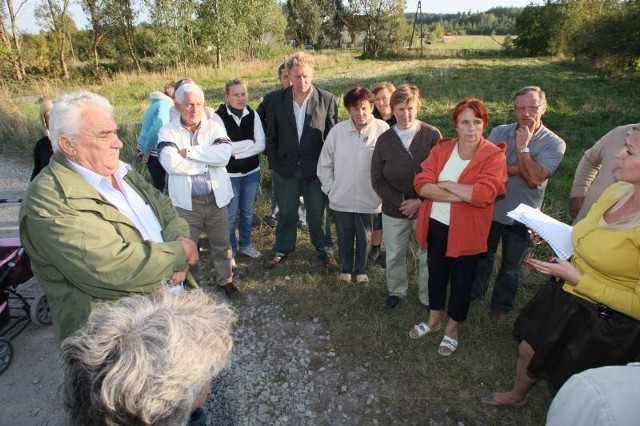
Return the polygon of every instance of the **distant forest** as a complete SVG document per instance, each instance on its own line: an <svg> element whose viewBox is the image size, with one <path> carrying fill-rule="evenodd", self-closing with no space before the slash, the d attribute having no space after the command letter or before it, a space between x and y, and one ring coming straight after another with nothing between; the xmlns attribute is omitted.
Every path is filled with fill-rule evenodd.
<svg viewBox="0 0 640 426"><path fill-rule="evenodd" d="M416 31L421 31L432 39L437 39L446 34L455 35L516 35L516 19L522 12L523 8L507 7L496 7L483 12L462 12L454 14L446 14L418 13L416 17L416 11L404 13L409 27L413 27L415 19L416 25Z"/></svg>

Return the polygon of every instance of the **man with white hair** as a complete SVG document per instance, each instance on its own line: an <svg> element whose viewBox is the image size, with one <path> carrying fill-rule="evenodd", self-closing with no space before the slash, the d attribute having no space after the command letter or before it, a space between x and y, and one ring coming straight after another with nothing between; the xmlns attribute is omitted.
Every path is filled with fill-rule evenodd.
<svg viewBox="0 0 640 426"><path fill-rule="evenodd" d="M241 153L251 148L254 143L251 139L232 144L224 128L204 116L205 104L204 93L200 87L192 83L181 85L175 95L175 107L181 115L161 128L158 137L159 158L168 175L168 192L179 215L189 223L191 239L197 243L202 230L207 231L218 286L222 287L229 298L235 296L239 290L233 281L232 268L233 257L230 242L227 206L234 195L226 167L232 155Z"/></svg>
<svg viewBox="0 0 640 426"><path fill-rule="evenodd" d="M169 198L155 189L128 165L119 159L122 143L117 134L118 129L113 117L113 108L106 99L94 93L81 91L60 95L55 101L50 117L50 137L54 153L49 164L32 182L26 192L19 214L20 238L31 259L32 268L48 298L57 337L61 340L82 326L95 306L102 301L118 299L131 293L149 293L165 285L175 286L184 282L196 286L188 273L189 265L196 265L199 259L197 247L189 238L189 226L176 213Z"/></svg>

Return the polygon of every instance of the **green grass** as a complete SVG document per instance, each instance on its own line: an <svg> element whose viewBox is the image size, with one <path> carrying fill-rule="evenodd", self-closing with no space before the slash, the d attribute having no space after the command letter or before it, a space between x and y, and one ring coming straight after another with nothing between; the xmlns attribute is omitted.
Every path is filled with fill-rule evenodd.
<svg viewBox="0 0 640 426"><path fill-rule="evenodd" d="M487 317L488 301L472 304L468 320L460 327L460 347L449 360L436 355L440 335L416 341L409 340L407 333L413 324L426 318L427 313L417 300L415 256L410 257L410 296L394 311L381 310L386 293L383 269L376 265L370 270L371 286L367 291L336 286L334 277L321 271L306 233L299 232L298 248L282 267L266 273L258 261L240 259L240 271L245 292L275 287L277 291L271 293L292 320L304 323L316 317L331 336L331 343L341 358L345 373L359 374L368 392L379 395L381 415L375 416L387 424L454 424L461 421L466 425L543 425L551 396L543 381L533 388L528 406L519 410L499 410L483 408L477 401L482 394L494 390L507 390L512 382L517 346L510 323L495 325ZM567 153L559 169L549 182L544 210L568 222L568 196L574 170L583 152L613 127L638 121L634 94L640 85L640 76L604 76L551 59L432 59L399 61L355 59L356 51L328 52L319 57L316 69L316 84L333 92L339 100L350 87L357 84L370 86L377 81L408 82L420 86L423 96L420 119L438 127L444 135L454 135L451 119L452 108L462 97L473 96L486 100L490 114L490 127L513 121L511 95L518 87L539 84L546 90L550 106L543 122L567 141ZM130 161L143 112L148 105L148 91L160 89L166 80L182 77L183 73L141 76L121 75L99 87L85 87L105 95L115 106L117 119L124 131L125 151L122 156ZM34 143L38 139L37 106L32 99L5 94L0 111L0 148L3 155L29 157ZM205 88L209 104L215 106L222 101L223 82L233 77L248 78L252 106L257 106L260 97L275 87L275 70L278 60L267 63L233 65L222 70L198 69L188 73ZM265 166L256 212L255 245L265 253L273 244L273 231L262 218L269 212L269 174ZM524 273L513 317L541 285L544 278L523 268ZM25 87L21 96L36 96L41 87ZM347 118L346 110L340 105L340 119ZM46 87L53 96L63 89Z"/></svg>
<svg viewBox="0 0 640 426"><path fill-rule="evenodd" d="M428 45L428 49L436 49L459 50L465 49L470 50L497 50L501 49L505 36L467 35L469 36L446 36L441 40L433 41L432 45Z"/></svg>

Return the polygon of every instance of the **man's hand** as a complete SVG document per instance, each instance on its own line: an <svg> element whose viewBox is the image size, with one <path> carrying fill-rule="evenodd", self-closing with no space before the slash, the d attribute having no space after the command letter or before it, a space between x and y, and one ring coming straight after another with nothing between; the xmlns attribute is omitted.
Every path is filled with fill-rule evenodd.
<svg viewBox="0 0 640 426"><path fill-rule="evenodd" d="M191 266L195 266L199 260L199 254L197 244L190 239L185 237L178 237L176 240L182 244L184 248L186 256L187 264Z"/></svg>
<svg viewBox="0 0 640 426"><path fill-rule="evenodd" d="M528 146L528 145L531 140L533 133L528 127L524 126L525 127L518 127L515 134L515 141L518 151Z"/></svg>
<svg viewBox="0 0 640 426"><path fill-rule="evenodd" d="M573 218L575 218L578 214L584 202L585 197L572 197L570 200L570 213Z"/></svg>
<svg viewBox="0 0 640 426"><path fill-rule="evenodd" d="M187 158L187 148L181 148L183 149L179 149L178 152L183 158Z"/></svg>
<svg viewBox="0 0 640 426"><path fill-rule="evenodd" d="M171 287L178 284L183 282L186 280L189 268L188 267L184 270L175 272L172 276L168 281L167 284Z"/></svg>

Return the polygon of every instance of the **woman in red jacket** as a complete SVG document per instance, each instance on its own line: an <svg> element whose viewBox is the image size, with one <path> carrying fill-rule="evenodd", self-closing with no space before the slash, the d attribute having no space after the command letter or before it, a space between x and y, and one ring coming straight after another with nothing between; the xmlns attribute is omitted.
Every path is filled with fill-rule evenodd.
<svg viewBox="0 0 640 426"><path fill-rule="evenodd" d="M421 166L423 171L417 175L414 182L416 191L425 199L418 214L416 236L419 246L424 249L428 246L429 288L430 311L428 321L414 326L409 337L420 338L440 329L449 280L451 285L447 314L449 318L438 353L444 356L450 356L458 347L458 323L466 319L470 301L471 284L475 278L479 254L486 252L488 236L496 197L504 193L507 178L504 144L495 145L482 137L489 122L485 104L476 98L466 98L458 103L453 112L453 120L459 137L441 139Z"/></svg>

